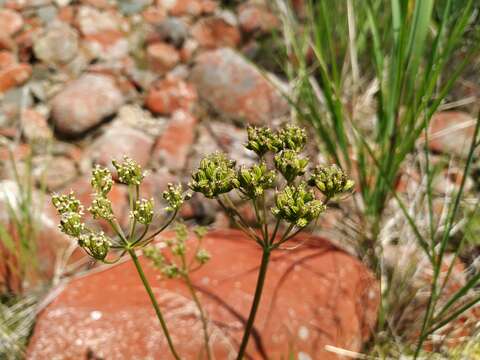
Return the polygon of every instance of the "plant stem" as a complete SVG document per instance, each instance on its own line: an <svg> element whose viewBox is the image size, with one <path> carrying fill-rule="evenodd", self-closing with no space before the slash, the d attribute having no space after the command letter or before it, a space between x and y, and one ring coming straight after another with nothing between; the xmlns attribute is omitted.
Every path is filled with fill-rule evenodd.
<svg viewBox="0 0 480 360"><path fill-rule="evenodd" d="M199 311L202 324L204 340L207 356L208 360L212 359L209 342L209 336L208 331L207 320L199 299L198 298L192 284L188 273L184 274L184 278L190 293Z"/></svg>
<svg viewBox="0 0 480 360"><path fill-rule="evenodd" d="M262 259L259 271L255 292L253 301L250 312L244 332L242 340L236 360L240 360L243 359L254 322L260 301L263 289L269 262L271 249L267 247L263 249Z"/></svg>
<svg viewBox="0 0 480 360"><path fill-rule="evenodd" d="M147 292L151 301L165 336L170 350L172 354L176 360L181 360L175 349L166 324L158 304L148 281L142 268L138 258L133 249L129 249L128 251L134 263L138 273Z"/></svg>

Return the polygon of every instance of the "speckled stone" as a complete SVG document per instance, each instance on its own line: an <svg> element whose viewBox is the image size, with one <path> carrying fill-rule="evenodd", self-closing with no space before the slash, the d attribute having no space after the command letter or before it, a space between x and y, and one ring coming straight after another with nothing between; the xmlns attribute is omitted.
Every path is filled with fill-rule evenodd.
<svg viewBox="0 0 480 360"><path fill-rule="evenodd" d="M263 296L248 349L249 359L278 359L292 351L296 355L303 354L311 359L334 360L337 356L324 350L326 344L359 352L375 324L379 298L378 285L369 271L357 260L336 248L327 241L317 237L304 237L302 246L290 251L278 251L272 255ZM70 281L59 295L38 317L27 355L28 359L84 359L88 354L107 359L170 359L166 343L144 290L131 262L126 262ZM236 230L211 232L206 236L204 245L212 253L212 260L192 276L210 321L211 343L216 359L234 359L251 303L261 255L259 247ZM159 273L142 259L160 305L166 315L166 320L182 359L197 359L202 347L202 334L198 315L185 287L180 281L159 279Z"/></svg>

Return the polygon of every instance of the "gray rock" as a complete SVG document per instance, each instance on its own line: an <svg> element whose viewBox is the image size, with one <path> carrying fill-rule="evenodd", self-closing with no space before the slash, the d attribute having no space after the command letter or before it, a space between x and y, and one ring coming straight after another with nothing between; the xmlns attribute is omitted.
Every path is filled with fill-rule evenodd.
<svg viewBox="0 0 480 360"><path fill-rule="evenodd" d="M72 60L77 53L78 49L78 35L75 30L65 23L57 22L46 28L43 32L39 34L34 43L34 50L35 56L45 63L67 63Z"/></svg>
<svg viewBox="0 0 480 360"><path fill-rule="evenodd" d="M52 118L57 130L66 135L74 136L79 135L98 124L107 116L114 114L124 102L124 97L117 87L113 78L109 76L97 74L85 74L73 81L64 88L52 101Z"/></svg>
<svg viewBox="0 0 480 360"><path fill-rule="evenodd" d="M156 25L156 31L163 40L170 43L176 47L180 48L188 35L188 29L186 25L183 21L179 19L174 17L170 17L161 22L157 27Z"/></svg>

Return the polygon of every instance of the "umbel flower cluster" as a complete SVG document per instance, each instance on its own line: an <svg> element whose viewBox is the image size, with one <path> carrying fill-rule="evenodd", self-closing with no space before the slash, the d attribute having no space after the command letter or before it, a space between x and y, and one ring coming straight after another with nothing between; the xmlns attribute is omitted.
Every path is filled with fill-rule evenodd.
<svg viewBox="0 0 480 360"><path fill-rule="evenodd" d="M84 207L72 192L65 195L53 195L52 201L60 216L60 222L59 227L62 232L76 239L79 245L94 259L106 262L112 262L106 259L111 248L128 250L145 245L149 242L172 221L188 195L184 193L181 185L169 184L163 196L167 204L166 211L173 213L169 220L157 230L149 234L148 231L154 219L154 200L140 198L140 186L145 176L144 170L134 161L126 157L123 162L111 161L117 172L117 177L119 182L128 186L130 198L130 218L129 231L125 232L120 226L113 211L112 204L108 196L114 185L112 174L108 168L97 165L92 171L91 184L94 194L93 200L87 210L95 220L102 219L110 225L116 238L109 237L102 231L90 228L84 222ZM143 226L143 231L137 234L137 225Z"/></svg>
<svg viewBox="0 0 480 360"><path fill-rule="evenodd" d="M177 277L188 278L190 273L196 271L210 260L210 255L208 251L202 247L202 242L207 230L205 227L197 227L193 229L197 244L191 248L195 249L193 254L187 254L187 242L189 235L187 227L181 223L175 223L175 237L169 237L157 245L150 245L143 250L143 254L152 261L153 265L157 268L168 278L175 278ZM167 250L171 254L166 254ZM189 259L187 255L191 255Z"/></svg>
<svg viewBox="0 0 480 360"><path fill-rule="evenodd" d="M258 214L258 219L261 226L267 226L267 215L265 210L266 194L269 189L273 190L274 206L270 208L270 212L279 220L285 221L290 227L303 228L318 218L321 213L325 211L327 202L338 195L346 193L353 189L354 184L338 166L319 166L313 169L307 175L309 159L301 154L306 144L307 139L305 130L293 125L288 125L277 132L265 127L248 127L248 141L244 147L256 153L259 162L249 167L237 167L235 162L222 153L213 153L202 160L197 171L193 173L189 186L193 191L202 193L205 197L218 200L221 206L238 222L240 227L244 227L245 222L234 208L233 204L227 194L233 190L237 190L243 198L251 200ZM323 198L318 198L317 192L323 193Z"/></svg>
<svg viewBox="0 0 480 360"><path fill-rule="evenodd" d="M199 167L193 174L189 186L193 191L201 193L207 198L216 200L235 224L262 248L262 257L254 297L237 356L237 360L243 359L261 298L271 252L279 247L317 219L325 211L330 200L353 189L354 184L339 167L334 165L325 167L319 166L311 170L309 168L309 159L302 155L307 139L305 130L293 125L289 125L275 132L268 128L248 127L248 140L244 147L256 153L258 162L249 167L243 166L237 167L235 162L222 153L213 153L201 160ZM250 201L255 211L256 219L256 227L251 227L242 216L229 194L235 191L245 200ZM273 221L268 220L273 215ZM273 230L270 226L274 223Z"/></svg>

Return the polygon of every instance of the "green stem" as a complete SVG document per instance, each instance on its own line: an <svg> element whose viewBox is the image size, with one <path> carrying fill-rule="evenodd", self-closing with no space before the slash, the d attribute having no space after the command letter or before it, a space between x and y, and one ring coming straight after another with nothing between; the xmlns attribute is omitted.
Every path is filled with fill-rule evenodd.
<svg viewBox="0 0 480 360"><path fill-rule="evenodd" d="M257 281L254 297L250 312L244 332L242 340L236 360L240 360L243 359L254 322L260 301L264 285L265 280L271 252L270 248L263 248L263 254Z"/></svg>
<svg viewBox="0 0 480 360"><path fill-rule="evenodd" d="M192 284L188 273L185 273L184 278L190 293L194 302L195 302L196 306L199 311L200 315L200 319L202 323L204 342L208 360L212 359L209 342L209 338L207 320L200 301L197 296Z"/></svg>
<svg viewBox="0 0 480 360"><path fill-rule="evenodd" d="M129 249L128 251L134 263L138 273L146 290L148 294L157 316L168 344L170 350L172 354L176 360L181 360L175 349L171 338L165 321L162 314L159 306L154 295L150 285L147 279L139 261L138 257L133 249Z"/></svg>

